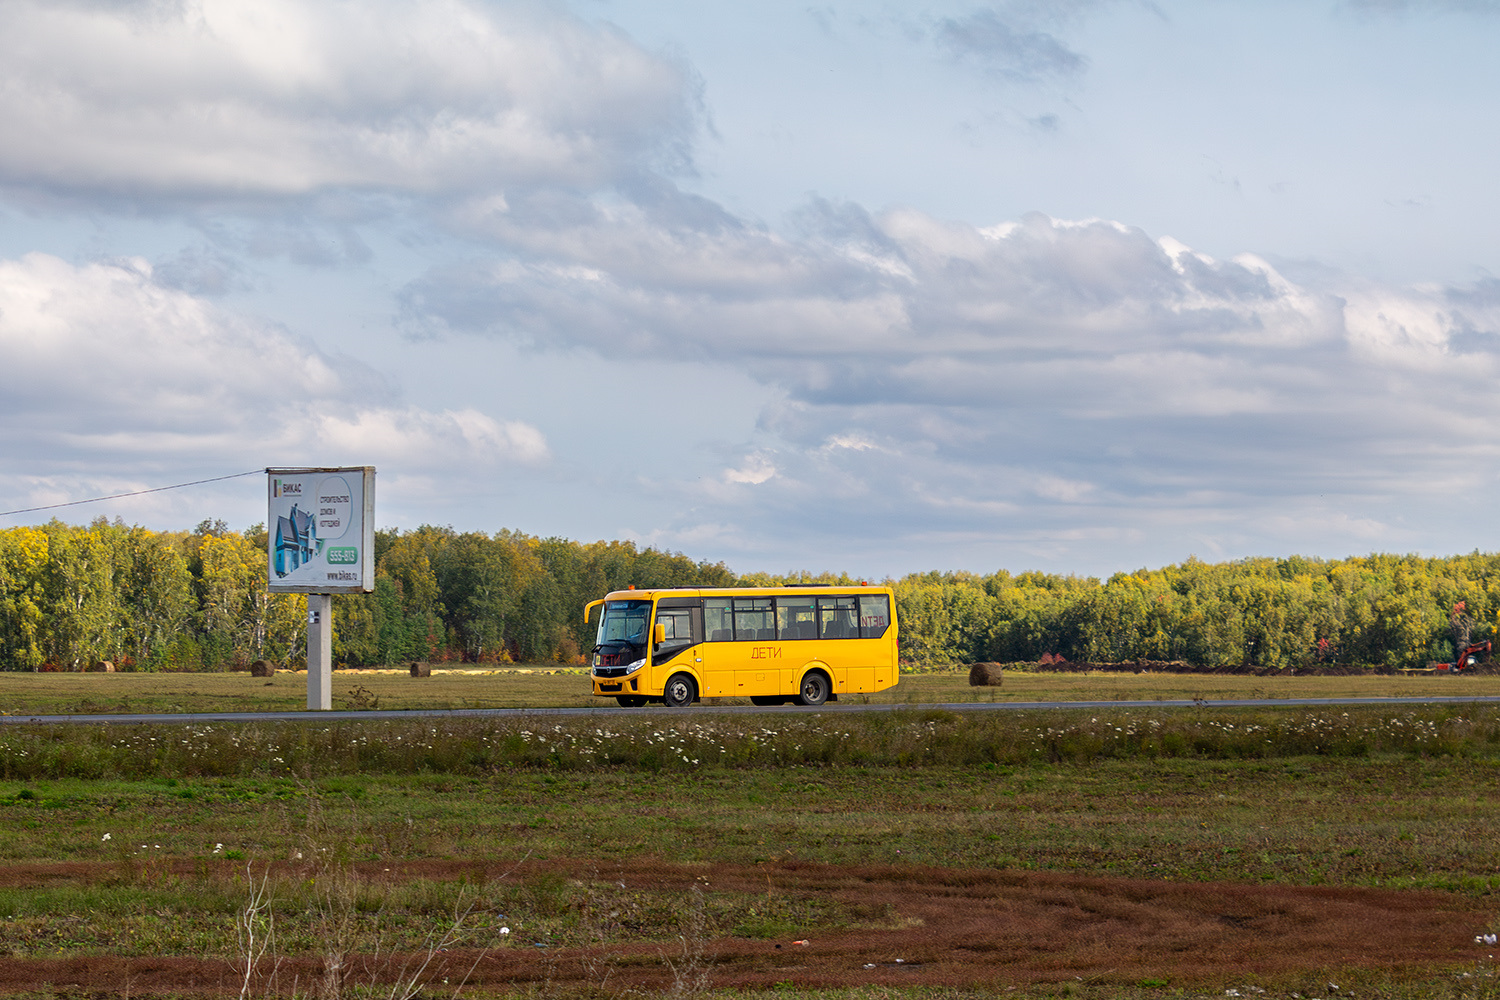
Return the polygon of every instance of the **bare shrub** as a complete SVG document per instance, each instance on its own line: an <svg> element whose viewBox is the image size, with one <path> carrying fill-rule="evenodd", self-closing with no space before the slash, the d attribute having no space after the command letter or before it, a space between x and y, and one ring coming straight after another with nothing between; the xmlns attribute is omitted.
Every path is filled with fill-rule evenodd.
<svg viewBox="0 0 1500 1000"><path fill-rule="evenodd" d="M251 868L246 865L247 899L243 909L236 915L237 952L244 967L239 996L243 1000L249 996L252 983L257 977L260 966L268 954L274 955L274 917L269 873L264 874L258 884Z"/></svg>
<svg viewBox="0 0 1500 1000"><path fill-rule="evenodd" d="M709 948L712 930L703 889L695 884L690 891L687 904L679 918L681 952L676 960L663 956L673 975L673 982L667 994L673 997L691 997L705 993L710 987L711 974L715 955Z"/></svg>

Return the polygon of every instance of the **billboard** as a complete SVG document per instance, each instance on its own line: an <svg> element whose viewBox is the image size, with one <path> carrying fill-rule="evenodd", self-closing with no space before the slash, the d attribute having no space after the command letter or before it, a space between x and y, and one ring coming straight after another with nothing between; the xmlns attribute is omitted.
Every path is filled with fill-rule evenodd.
<svg viewBox="0 0 1500 1000"><path fill-rule="evenodd" d="M370 592L374 590L374 467L268 469L268 589L272 592L321 594Z"/></svg>

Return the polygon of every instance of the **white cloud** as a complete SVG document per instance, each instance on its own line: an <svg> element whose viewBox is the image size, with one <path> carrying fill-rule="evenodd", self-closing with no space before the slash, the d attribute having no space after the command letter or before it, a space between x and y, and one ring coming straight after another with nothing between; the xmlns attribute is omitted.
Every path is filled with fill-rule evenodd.
<svg viewBox="0 0 1500 1000"><path fill-rule="evenodd" d="M321 414L314 437L326 447L348 454L379 454L387 461L410 467L429 466L436 455L459 466L465 459L508 460L529 464L543 463L550 455L546 440L537 428L519 421L500 422L473 409L432 413L412 407L357 411L353 414L331 413Z"/></svg>
<svg viewBox="0 0 1500 1000"><path fill-rule="evenodd" d="M743 463L737 468L726 469L722 475L727 483L749 485L761 485L777 475L776 466L769 456L762 454L747 455Z"/></svg>
<svg viewBox="0 0 1500 1000"><path fill-rule="evenodd" d="M1092 483L1066 479L1056 476L1044 475L1038 477L1031 488L1039 496L1069 503L1076 502L1085 498L1095 490Z"/></svg>
<svg viewBox="0 0 1500 1000"><path fill-rule="evenodd" d="M13 432L23 423L27 433L109 434L155 433L154 448L171 438L198 441L208 434L233 432L243 427L253 410L267 409L274 414L286 399L326 398L346 390L333 362L275 329L223 314L201 300L154 283L149 264L138 259L76 267L49 255L31 254L19 260L0 261L0 394L8 428Z"/></svg>
<svg viewBox="0 0 1500 1000"><path fill-rule="evenodd" d="M787 236L740 224L693 225L663 204L620 208L591 200L540 221L520 212L484 223L498 256L467 271L435 272L408 290L408 307L427 323L520 337L539 347L585 347L606 356L687 358L748 373L780 394L762 416L758 447L776 461L735 465L717 481L662 486L706 505L693 523L735 515L769 525L792 520L812 537L827 526L807 510L811 498L857 497L862 519L900 532L993 530L993 537L1022 537L1003 526L1027 523L1036 537L1081 545L1080 529L1129 540L1145 512L1176 512L1162 526L1201 524L1194 547L1205 552L1243 530L1225 510L1262 526L1260 537L1286 538L1277 508L1294 503L1310 537L1401 543L1400 518L1360 511L1412 499L1449 468L1500 450L1500 425L1473 419L1493 394L1500 312L1491 291L1381 286L1335 274L1298 282L1255 254L1223 260L1110 220L1058 221L1037 215L986 230L904 209L871 216L854 207L815 203L795 219L801 235ZM755 493L726 491L724 483L756 484Z"/></svg>
<svg viewBox="0 0 1500 1000"><path fill-rule="evenodd" d="M47 255L0 261L0 442L12 464L25 466L40 490L57 489L45 479L63 469L98 481L164 467L214 468L292 464L390 464L413 469L546 461L549 448L538 430L522 422L501 422L472 408L435 413L400 404L393 389L361 362L347 357L330 356L272 326L235 317L195 297L154 282L149 265L137 260L76 266Z"/></svg>
<svg viewBox="0 0 1500 1000"><path fill-rule="evenodd" d="M0 39L0 180L53 191L157 197L297 195L338 186L422 193L491 189L509 184L595 184L657 165L681 162L696 120L692 83L681 66L645 51L611 27L589 24L553 5L538 3L485 4L468 0L270 0L249 4L228 0L151 0L114 4L9 0Z"/></svg>
<svg viewBox="0 0 1500 1000"><path fill-rule="evenodd" d="M863 451L880 448L879 445L858 434L840 434L831 436L824 446L824 451L831 451L835 449L847 449L855 451Z"/></svg>
<svg viewBox="0 0 1500 1000"><path fill-rule="evenodd" d="M1163 245L1118 222L1056 223L1039 215L989 232L903 210L872 218L848 207L816 206L803 217L810 234L797 241L743 225L692 227L636 206L623 211L589 202L578 203L565 221L519 217L494 222L485 232L514 255L461 271L435 273L407 293L412 312L454 327L505 332L545 344L583 344L606 354L657 351L688 358L729 360L802 398L824 402L913 400L1000 407L1086 379L1094 390L1076 402L1103 417L1114 405L1165 412L1263 410L1277 379L1243 379L1246 361L1273 370L1276 351L1345 350L1342 301L1327 291L1296 287L1259 258L1223 262ZM1178 375L1187 376L1170 395L1161 392Z"/></svg>

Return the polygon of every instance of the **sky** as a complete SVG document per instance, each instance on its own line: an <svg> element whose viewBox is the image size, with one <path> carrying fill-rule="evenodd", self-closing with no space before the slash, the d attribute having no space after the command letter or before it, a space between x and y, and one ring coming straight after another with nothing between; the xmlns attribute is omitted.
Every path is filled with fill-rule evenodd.
<svg viewBox="0 0 1500 1000"><path fill-rule="evenodd" d="M283 467L375 465L377 525L633 541L749 572L834 571L875 579L928 570L1040 570L1098 576L1197 559L1497 551L1489 503L1500 485L1500 193L1500 0L1015 0L992 3L382 0L0 0L0 510L12 511ZM103 517L174 531L214 518L245 528L266 518L264 473L115 500L0 516L0 527Z"/></svg>

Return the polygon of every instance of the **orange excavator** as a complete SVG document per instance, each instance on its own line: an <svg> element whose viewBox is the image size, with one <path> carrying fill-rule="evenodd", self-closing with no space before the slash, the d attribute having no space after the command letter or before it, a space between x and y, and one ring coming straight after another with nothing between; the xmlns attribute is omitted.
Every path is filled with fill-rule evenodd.
<svg viewBox="0 0 1500 1000"><path fill-rule="evenodd" d="M1446 672L1452 674L1457 674L1480 663L1481 654L1489 654L1492 650L1492 642L1487 640L1482 642L1468 645L1458 654L1453 662L1434 662L1429 665L1434 672Z"/></svg>

